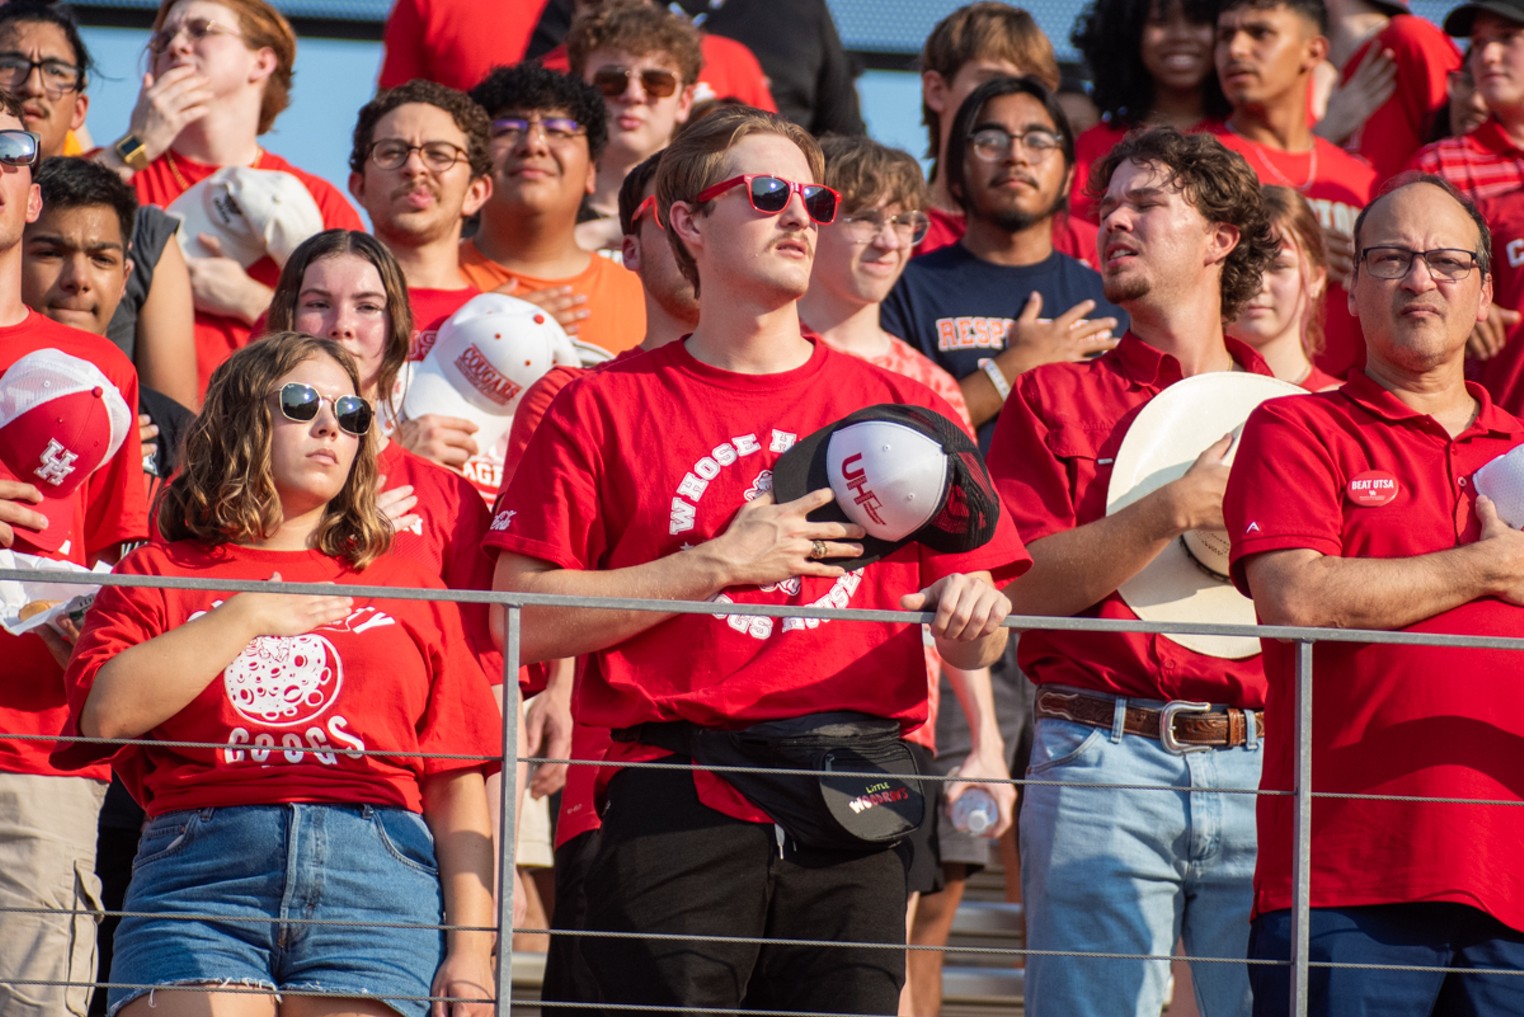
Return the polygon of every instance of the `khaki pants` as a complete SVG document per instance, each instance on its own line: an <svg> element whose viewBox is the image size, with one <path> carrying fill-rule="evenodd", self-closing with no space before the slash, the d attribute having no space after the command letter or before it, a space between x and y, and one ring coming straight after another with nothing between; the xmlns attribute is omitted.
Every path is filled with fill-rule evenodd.
<svg viewBox="0 0 1524 1017"><path fill-rule="evenodd" d="M95 975L100 886L94 871L98 816L107 785L90 779L0 772L0 930L0 1013L22 1017L85 1016Z"/></svg>

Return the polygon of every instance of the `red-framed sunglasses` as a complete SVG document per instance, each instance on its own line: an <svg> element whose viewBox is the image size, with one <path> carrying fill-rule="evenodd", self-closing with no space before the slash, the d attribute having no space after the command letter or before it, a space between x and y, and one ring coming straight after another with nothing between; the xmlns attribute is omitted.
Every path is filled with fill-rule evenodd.
<svg viewBox="0 0 1524 1017"><path fill-rule="evenodd" d="M646 197L636 208L631 218L632 227L637 226L643 217L649 214L654 224L660 229L664 229L659 218L656 196L654 194Z"/></svg>
<svg viewBox="0 0 1524 1017"><path fill-rule="evenodd" d="M711 200L728 190L744 183L747 187L747 194L753 210L770 215L780 214L787 206L791 193L799 193L810 218L817 224L828 225L835 220L841 196L836 190L822 184L793 182L767 174L743 174L715 184L698 194L695 200L701 204Z"/></svg>

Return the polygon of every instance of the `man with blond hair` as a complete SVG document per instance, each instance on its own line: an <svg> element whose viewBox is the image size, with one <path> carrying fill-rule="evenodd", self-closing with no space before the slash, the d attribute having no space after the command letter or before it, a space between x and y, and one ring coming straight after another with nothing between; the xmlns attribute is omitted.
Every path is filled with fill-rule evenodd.
<svg viewBox="0 0 1524 1017"><path fill-rule="evenodd" d="M1004 648L1006 602L993 586L1025 569L1025 554L1003 516L984 546L952 555L909 544L851 571L836 563L862 555L862 527L808 518L833 499L828 487L779 504L773 496L773 468L795 441L870 405L907 402L954 412L925 387L834 351L801 332L797 302L809 284L818 228L835 220L837 194L819 183L824 163L814 138L778 116L740 108L717 111L680 135L663 155L656 181L657 217L699 302L698 324L689 336L576 379L550 406L498 506L501 525L487 540L498 556L496 588L516 591L777 605L927 610L943 658L971 669L990 663ZM783 829L775 816L713 772L622 767L627 763L689 760L657 736L677 731L690 737L847 711L904 734L926 721L927 683L919 625L835 622L813 626L798 619L548 608L525 612L522 645L527 660L589 655L572 700L578 721L616 731L597 781L604 825L587 885L586 929L646 935L585 939L583 951L607 1012L638 1005L888 1013L896 1009L903 969L904 943L904 865L894 847L824 848ZM827 950L769 941L826 938L843 945ZM1008 825L1011 795L1005 791L998 824ZM990 708L987 684L975 709Z"/></svg>

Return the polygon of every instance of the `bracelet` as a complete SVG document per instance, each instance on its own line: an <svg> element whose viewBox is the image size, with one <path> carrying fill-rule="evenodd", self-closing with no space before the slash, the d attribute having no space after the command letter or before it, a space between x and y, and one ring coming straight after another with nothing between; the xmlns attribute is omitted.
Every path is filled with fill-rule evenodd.
<svg viewBox="0 0 1524 1017"><path fill-rule="evenodd" d="M979 366L987 376L999 395L1002 401L1008 399L1011 393L1011 386L1004 374L995 360L986 358L979 361Z"/></svg>

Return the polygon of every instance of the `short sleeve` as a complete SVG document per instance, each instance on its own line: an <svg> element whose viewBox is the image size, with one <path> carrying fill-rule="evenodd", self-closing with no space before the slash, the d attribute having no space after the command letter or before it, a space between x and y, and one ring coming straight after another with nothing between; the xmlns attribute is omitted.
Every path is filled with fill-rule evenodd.
<svg viewBox="0 0 1524 1017"><path fill-rule="evenodd" d="M124 650L148 642L167 630L164 592L156 589L108 586L101 589L85 618L85 625L77 642L64 677L69 719L65 734L78 734L80 718L100 668ZM112 746L61 741L53 754L53 763L63 769L83 768L110 758L119 751ZM139 556L154 552L149 547L126 556L114 572L120 575L141 575ZM135 756L137 749L126 747L120 750L123 756Z"/></svg>
<svg viewBox="0 0 1524 1017"><path fill-rule="evenodd" d="M577 379L556 399L532 436L511 481L498 502L484 545L491 549L517 553L571 569L596 569L607 542L604 536L607 516L600 503L602 465L599 451L603 446L600 408L587 392L589 379Z"/></svg>
<svg viewBox="0 0 1524 1017"><path fill-rule="evenodd" d="M1271 551L1304 548L1333 556L1342 553L1342 508L1338 469L1309 416L1295 405L1316 397L1295 397L1263 404L1248 417L1222 505L1232 545L1230 564L1232 580L1242 593L1251 597L1243 565L1251 556Z"/></svg>

